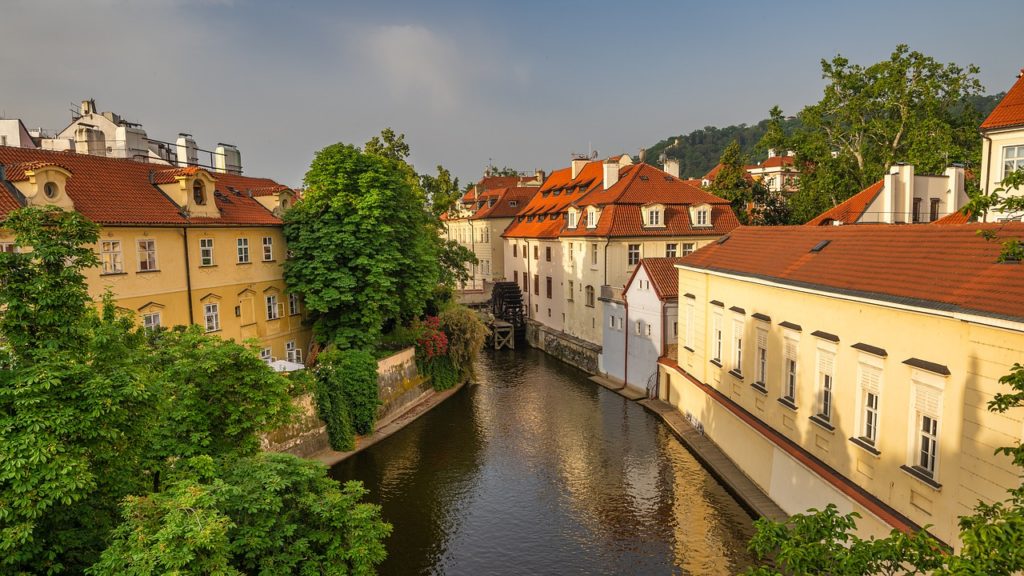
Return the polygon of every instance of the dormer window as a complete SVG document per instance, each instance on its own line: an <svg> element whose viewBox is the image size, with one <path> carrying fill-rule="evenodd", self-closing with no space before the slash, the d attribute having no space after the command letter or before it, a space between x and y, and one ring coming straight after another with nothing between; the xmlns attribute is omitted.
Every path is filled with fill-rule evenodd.
<svg viewBox="0 0 1024 576"><path fill-rule="evenodd" d="M596 228L599 217L599 214L597 209L593 207L589 207L587 211L586 228Z"/></svg>
<svg viewBox="0 0 1024 576"><path fill-rule="evenodd" d="M44 194L48 199L52 200L57 198L59 194L59 189L58 185L54 182L47 182L44 186Z"/></svg>
<svg viewBox="0 0 1024 576"><path fill-rule="evenodd" d="M665 209L663 205L659 204L653 204L643 208L644 213L643 220L645 227L654 228L665 227Z"/></svg>
<svg viewBox="0 0 1024 576"><path fill-rule="evenodd" d="M570 229L576 229L578 225L579 215L578 211L574 209L569 209L566 214L567 226Z"/></svg>
<svg viewBox="0 0 1024 576"><path fill-rule="evenodd" d="M711 227L711 221L710 217L711 213L711 206L706 204L690 208L692 225L694 227Z"/></svg>
<svg viewBox="0 0 1024 576"><path fill-rule="evenodd" d="M518 203L517 200L510 200L509 202L509 206L512 207L517 207Z"/></svg>
<svg viewBox="0 0 1024 576"><path fill-rule="evenodd" d="M204 205L206 202L206 194L205 187L202 181L197 179L193 183L192 191L193 193L193 201L198 205Z"/></svg>

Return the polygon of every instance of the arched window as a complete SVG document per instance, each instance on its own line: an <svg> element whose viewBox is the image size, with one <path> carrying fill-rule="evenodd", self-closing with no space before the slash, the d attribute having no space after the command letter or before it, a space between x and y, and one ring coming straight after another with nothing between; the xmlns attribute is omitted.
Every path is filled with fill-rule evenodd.
<svg viewBox="0 0 1024 576"><path fill-rule="evenodd" d="M54 182L47 182L44 186L44 195L49 199L54 199L58 196L59 192L59 186Z"/></svg>
<svg viewBox="0 0 1024 576"><path fill-rule="evenodd" d="M195 180L193 184L193 199L196 204L201 205L206 204L206 195L205 188L203 182L199 180Z"/></svg>
<svg viewBox="0 0 1024 576"><path fill-rule="evenodd" d="M595 291L593 285L587 285L585 288L585 305L589 307L595 307Z"/></svg>

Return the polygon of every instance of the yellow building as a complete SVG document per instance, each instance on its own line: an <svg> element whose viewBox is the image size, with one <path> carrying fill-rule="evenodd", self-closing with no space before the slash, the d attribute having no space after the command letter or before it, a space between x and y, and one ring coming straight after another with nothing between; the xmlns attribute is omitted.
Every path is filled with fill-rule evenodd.
<svg viewBox="0 0 1024 576"><path fill-rule="evenodd" d="M1021 410L996 415L985 408L996 393L1010 390L997 382L1017 362L1024 362L1024 272L1021 263L997 263L1000 245L977 236L977 228L989 227L1005 238L1024 238L1024 224L943 226L741 227L679 263L679 344L677 357L659 359L659 397L676 406L790 515L835 503L842 512L858 511L862 534L884 535L893 527L904 529L930 525L933 535L955 547L959 546L957 516L969 513L978 501L1004 500L1008 488L1019 485L1018 472L1007 457L993 455L996 447L1016 445L1024 430Z"/></svg>
<svg viewBox="0 0 1024 576"><path fill-rule="evenodd" d="M288 257L279 214L294 201L293 191L271 180L223 173L212 173L197 167L178 168L120 159L22 148L0 147L0 215L26 205L51 205L78 211L101 226L100 241L95 248L102 265L86 273L90 291L97 300L108 289L112 291L119 307L134 312L146 327L198 324L209 332L231 340L260 339L263 357L303 362L312 331L303 324L304 311L298 296L286 293L282 263ZM8 231L0 230L0 248L12 250L14 239Z"/></svg>

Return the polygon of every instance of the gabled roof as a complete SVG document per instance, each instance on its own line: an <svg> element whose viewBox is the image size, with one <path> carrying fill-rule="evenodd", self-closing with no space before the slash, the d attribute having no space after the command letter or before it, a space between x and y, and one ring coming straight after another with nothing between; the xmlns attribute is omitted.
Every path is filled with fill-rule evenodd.
<svg viewBox="0 0 1024 576"><path fill-rule="evenodd" d="M554 171L545 181L527 205L503 233L503 237L547 238L557 239L564 223L561 217L569 203L580 198L591 190L602 185L602 162L597 160L586 163L574 179L572 176L572 169L568 167Z"/></svg>
<svg viewBox="0 0 1024 576"><path fill-rule="evenodd" d="M603 184L585 197L573 200L573 205L583 208L590 205L625 204L644 204L651 203L696 205L705 203L712 204L728 204L728 201L713 195L678 178L672 176L653 166L646 164L636 164L621 168L619 180L607 190L603 189Z"/></svg>
<svg viewBox="0 0 1024 576"><path fill-rule="evenodd" d="M770 157L765 160L753 168L771 168L789 166L793 166L795 163L795 158L791 156L784 156L779 155Z"/></svg>
<svg viewBox="0 0 1024 576"><path fill-rule="evenodd" d="M1024 125L1024 68L1015 83L1000 102L979 127L984 130Z"/></svg>
<svg viewBox="0 0 1024 576"><path fill-rule="evenodd" d="M809 221L804 225L809 226L823 226L830 225L834 222L841 222L847 224L852 224L857 222L882 190L884 186L884 180L880 180L867 188Z"/></svg>
<svg viewBox="0 0 1024 576"><path fill-rule="evenodd" d="M1024 322L1024 263L997 263L1001 241L989 241L978 235L977 230L993 230L1001 240L1024 239L1024 223L974 224L963 225L927 226L837 226L739 227L730 233L727 241L711 243L688 256L679 266L726 273L828 292L950 312L963 312ZM829 243L815 253L810 250L825 240Z"/></svg>
<svg viewBox="0 0 1024 576"><path fill-rule="evenodd" d="M171 172L188 173L198 168L174 168L130 160L82 154L0 146L0 165L4 166L5 177L8 183L24 180L26 167L45 165L57 165L70 172L66 192L73 202L76 210L95 222L110 225L159 225L172 226L215 225L281 225L282 221L248 195L251 190L288 189L270 179L218 173L210 174L215 178L214 201L221 214L219 218L188 218L151 180L161 174L165 180ZM8 186L0 182L0 218L21 205Z"/></svg>
<svg viewBox="0 0 1024 576"><path fill-rule="evenodd" d="M675 267L676 264L683 262L684 258L680 257L671 258L659 257L657 258L642 258L624 286L623 293L627 293L640 268L644 269L659 299L664 301L678 299L678 271Z"/></svg>
<svg viewBox="0 0 1024 576"><path fill-rule="evenodd" d="M486 204L477 210L469 219L476 220L490 218L509 218L513 217L525 208L529 202L538 192L540 188L535 187L514 187L491 190L485 193L483 197L494 197L493 205Z"/></svg>

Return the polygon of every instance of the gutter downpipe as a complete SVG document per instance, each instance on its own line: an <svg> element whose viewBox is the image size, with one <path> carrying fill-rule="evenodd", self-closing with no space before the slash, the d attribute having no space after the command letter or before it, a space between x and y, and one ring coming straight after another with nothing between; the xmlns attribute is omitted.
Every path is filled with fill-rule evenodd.
<svg viewBox="0 0 1024 576"><path fill-rule="evenodd" d="M525 239L526 245L526 253L525 258L527 262L526 272L527 272L526 286L528 311L527 312L528 317L531 317L533 308L532 303L532 291L533 281L530 264L530 244L529 239Z"/></svg>
<svg viewBox="0 0 1024 576"><path fill-rule="evenodd" d="M623 331L624 333L624 369L623 376L624 388L628 386L628 349L630 329L628 310L628 301L625 292L623 292L622 297L625 311Z"/></svg>
<svg viewBox="0 0 1024 576"><path fill-rule="evenodd" d="M992 139L983 131L979 131L980 134L987 143L988 147L988 154L986 160L984 179L984 192L987 196L989 193L989 183L991 180L990 174L992 153Z"/></svg>
<svg viewBox="0 0 1024 576"><path fill-rule="evenodd" d="M187 299L188 305L189 323L190 325L194 324L194 317L190 268L189 247L187 227L182 227L183 233L186 282Z"/></svg>

